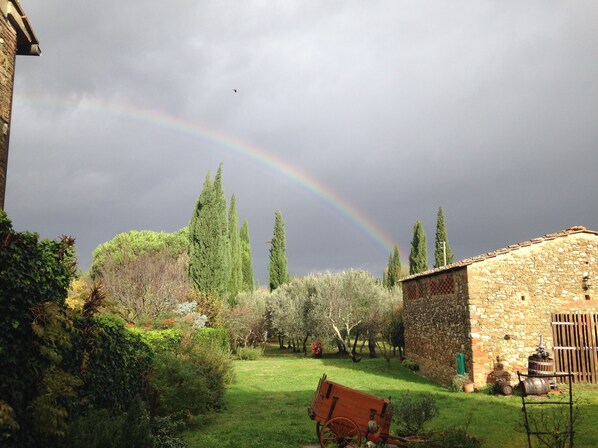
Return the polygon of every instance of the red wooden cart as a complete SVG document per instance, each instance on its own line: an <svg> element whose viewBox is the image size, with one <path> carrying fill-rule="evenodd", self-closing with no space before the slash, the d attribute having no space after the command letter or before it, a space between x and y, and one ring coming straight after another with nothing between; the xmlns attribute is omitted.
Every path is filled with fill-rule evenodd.
<svg viewBox="0 0 598 448"><path fill-rule="evenodd" d="M363 438L376 443L389 443L402 447L408 447L410 442L420 440L416 438L407 438L390 435L389 431L392 417L390 398L384 399L373 396L327 380L327 375L323 375L313 396L308 412L311 419L316 421L316 433L321 447L354 448L360 447Z"/></svg>

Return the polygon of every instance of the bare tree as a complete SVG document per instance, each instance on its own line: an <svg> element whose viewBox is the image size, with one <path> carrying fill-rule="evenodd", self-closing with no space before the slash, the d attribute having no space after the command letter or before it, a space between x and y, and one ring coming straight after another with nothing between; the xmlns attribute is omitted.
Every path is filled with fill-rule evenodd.
<svg viewBox="0 0 598 448"><path fill-rule="evenodd" d="M155 317L164 312L170 311L179 303L184 302L189 290L189 284L187 275L188 255L184 254L174 256L166 251L152 251L133 257L126 255L116 261L112 256L107 256L103 263L99 276L108 300L112 303L112 308L127 321L133 321L141 317Z"/></svg>

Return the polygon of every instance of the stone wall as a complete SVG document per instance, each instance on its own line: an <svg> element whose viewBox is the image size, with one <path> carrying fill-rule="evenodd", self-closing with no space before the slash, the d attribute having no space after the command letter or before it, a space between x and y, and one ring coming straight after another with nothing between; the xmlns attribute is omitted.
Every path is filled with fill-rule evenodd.
<svg viewBox="0 0 598 448"><path fill-rule="evenodd" d="M12 101L14 73L16 53L16 44L17 40L16 33L10 24L5 14L0 14L0 24L1 28L0 33L0 208L3 208L6 182L7 163L8 159L9 129L10 124Z"/></svg>
<svg viewBox="0 0 598 448"><path fill-rule="evenodd" d="M455 373L455 356L459 353L465 353L468 364L468 372L471 368L471 353L469 341L469 315L466 298L468 294L467 273L465 267L455 270L426 276L403 282L403 295L405 319L405 350L407 356L419 363L421 374L448 386Z"/></svg>
<svg viewBox="0 0 598 448"><path fill-rule="evenodd" d="M527 372L527 358L535 352L541 334L548 351L552 350L551 313L598 312L598 297L591 288L585 292L582 284L583 276L587 271L591 279L598 275L598 235L591 233L573 233L568 235L519 248L512 251L468 266L470 329L474 380L479 386L492 381L492 373L499 359L505 370L516 376L516 370Z"/></svg>

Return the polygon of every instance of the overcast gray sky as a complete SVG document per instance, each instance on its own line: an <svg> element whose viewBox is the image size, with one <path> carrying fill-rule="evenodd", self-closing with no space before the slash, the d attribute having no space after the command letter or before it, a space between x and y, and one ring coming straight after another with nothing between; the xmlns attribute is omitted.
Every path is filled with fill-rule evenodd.
<svg viewBox="0 0 598 448"><path fill-rule="evenodd" d="M36 231L51 239L67 233L76 237L81 267L87 270L94 247L121 232L144 229L174 231L186 225L208 169L213 175L222 161L226 195L236 194L239 217L249 221L255 269L262 285L266 284L268 251L277 208L285 220L290 274L301 275L316 271L363 268L380 277L393 243L399 244L403 263L407 263L414 221L424 222L431 256L438 206L444 209L450 244L458 260L576 225L598 230L598 3L594 1L253 1L143 0L89 2L21 0L22 5L41 43L42 57L18 57L5 208L16 229Z"/></svg>

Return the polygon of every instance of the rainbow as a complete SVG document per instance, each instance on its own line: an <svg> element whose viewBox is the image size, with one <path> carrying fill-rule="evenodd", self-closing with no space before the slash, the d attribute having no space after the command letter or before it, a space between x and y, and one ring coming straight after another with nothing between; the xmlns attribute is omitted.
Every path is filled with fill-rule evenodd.
<svg viewBox="0 0 598 448"><path fill-rule="evenodd" d="M290 179L329 205L355 226L362 231L387 254L393 249L394 241L378 227L375 222L359 210L346 199L312 176L287 162L279 157L257 146L196 122L157 110L87 98L67 98L42 94L33 94L29 95L15 94L13 107L21 103L52 107L59 106L74 108L86 111L105 113L116 116L148 123L183 132L198 137L227 150L239 154L260 164L265 166L277 175L282 175Z"/></svg>

